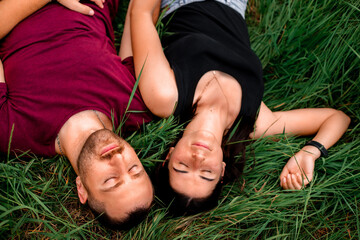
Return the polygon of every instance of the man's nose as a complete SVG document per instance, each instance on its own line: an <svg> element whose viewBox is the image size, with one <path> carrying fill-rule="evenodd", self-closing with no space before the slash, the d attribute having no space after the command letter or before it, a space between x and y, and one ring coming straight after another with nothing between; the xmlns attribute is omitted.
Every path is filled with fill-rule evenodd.
<svg viewBox="0 0 360 240"><path fill-rule="evenodd" d="M113 155L111 159L111 164L115 166L123 166L124 164L124 156L122 154L118 153L117 153Z"/></svg>
<svg viewBox="0 0 360 240"><path fill-rule="evenodd" d="M123 157L122 154L119 153L115 153L112 157L112 159L116 160L120 160L124 158Z"/></svg>
<svg viewBox="0 0 360 240"><path fill-rule="evenodd" d="M124 157L121 153L117 153L113 155L111 159L111 163L114 168L121 176L122 180L126 182L130 180L130 175L126 173L128 173L128 167L127 163L124 158Z"/></svg>

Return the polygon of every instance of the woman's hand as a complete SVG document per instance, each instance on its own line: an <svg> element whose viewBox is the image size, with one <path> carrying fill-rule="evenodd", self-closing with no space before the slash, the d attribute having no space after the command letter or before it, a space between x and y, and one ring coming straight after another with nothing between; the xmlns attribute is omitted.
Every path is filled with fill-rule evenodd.
<svg viewBox="0 0 360 240"><path fill-rule="evenodd" d="M301 150L292 157L289 160L283 169L280 175L280 185L285 189L293 189L299 190L306 186L313 178L315 160L320 157L320 151L316 148L312 146L304 146Z"/></svg>
<svg viewBox="0 0 360 240"><path fill-rule="evenodd" d="M80 13L91 16L94 15L94 10L88 6L81 3L80 4L80 0L58 0L56 1L67 8ZM105 0L90 0L93 2L98 6L101 8L103 8L104 7L103 2L104 4Z"/></svg>
<svg viewBox="0 0 360 240"><path fill-rule="evenodd" d="M1 59L0 60L0 83L5 83L5 78L4 71Z"/></svg>
<svg viewBox="0 0 360 240"><path fill-rule="evenodd" d="M341 137L345 132L349 125L351 120L346 114L341 111L329 108L317 108L299 109L287 111L273 112L262 102L254 133L249 134L251 138L257 138L276 134L287 133L303 136L315 135L312 140L319 142L327 149L334 145ZM302 150L289 159L280 176L281 186L285 189L300 189L308 184L313 179L314 161L320 156L320 152L316 147L310 146L304 146Z"/></svg>

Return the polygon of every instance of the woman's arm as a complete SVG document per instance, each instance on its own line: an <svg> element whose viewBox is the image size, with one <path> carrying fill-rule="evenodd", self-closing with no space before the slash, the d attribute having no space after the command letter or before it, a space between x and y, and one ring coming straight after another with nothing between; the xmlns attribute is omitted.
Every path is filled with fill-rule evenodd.
<svg viewBox="0 0 360 240"><path fill-rule="evenodd" d="M136 77L140 76L139 87L141 94L145 103L151 112L156 115L162 117L168 117L172 112L177 100L177 89L174 74L167 60L163 51L160 39L156 30L154 16L158 16L161 0L132 0L130 4L129 15L130 22L131 41L135 67ZM128 20L125 25L130 24Z"/></svg>
<svg viewBox="0 0 360 240"><path fill-rule="evenodd" d="M327 149L334 145L341 137L344 134L350 123L350 118L341 111L329 108L317 108L299 109L287 111L273 112L262 102L258 118L255 125L255 130L250 137L258 138L262 136L266 136L285 132L297 135L315 135L313 140L319 142ZM284 168L280 176L282 187L286 189L300 189L303 183L305 185L312 180L314 165L314 161L320 157L320 151L316 147L310 146L304 146L301 151L295 154L288 162Z"/></svg>
<svg viewBox="0 0 360 240"><path fill-rule="evenodd" d="M264 136L272 135L282 133L290 133L296 135L300 135L304 136L309 135L315 135L314 140L320 142L327 149L337 142L346 130L350 122L350 118L341 111L329 108L310 108L273 112L262 102L258 118L255 124L255 129L253 137L257 138Z"/></svg>

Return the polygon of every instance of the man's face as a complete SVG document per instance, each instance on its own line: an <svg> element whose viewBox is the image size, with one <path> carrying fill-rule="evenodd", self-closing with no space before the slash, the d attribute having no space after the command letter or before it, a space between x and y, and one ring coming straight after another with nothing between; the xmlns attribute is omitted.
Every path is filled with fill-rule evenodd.
<svg viewBox="0 0 360 240"><path fill-rule="evenodd" d="M79 197L81 202L85 203L89 196L98 201L103 203L106 212L111 218L122 219L128 215L127 213L139 207L149 207L153 199L153 190L151 182L146 172L132 147L124 140L109 130L103 129L93 133L87 140L80 154L78 162L79 174L77 181Z"/></svg>

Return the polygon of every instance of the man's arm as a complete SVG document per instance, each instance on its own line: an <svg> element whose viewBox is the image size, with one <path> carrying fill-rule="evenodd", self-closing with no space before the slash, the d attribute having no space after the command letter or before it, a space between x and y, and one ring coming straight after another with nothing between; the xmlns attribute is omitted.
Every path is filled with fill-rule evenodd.
<svg viewBox="0 0 360 240"><path fill-rule="evenodd" d="M131 33L130 24L131 26L130 19L130 13L132 10L133 0L131 0L128 6L128 10L126 15L124 27L119 51L119 56L123 59L124 59L128 57L133 56L131 38ZM153 23L155 26L157 22L159 17L160 11L160 6L157 6L155 10L153 12Z"/></svg>
<svg viewBox="0 0 360 240"><path fill-rule="evenodd" d="M5 80L4 71L1 59L0 60L0 84L3 83L5 83Z"/></svg>
<svg viewBox="0 0 360 240"><path fill-rule="evenodd" d="M130 1L129 3L124 25L123 32L120 45L119 54L118 54L122 60L123 60L128 57L133 56L131 39L130 24L130 12L132 8L132 5L133 1Z"/></svg>
<svg viewBox="0 0 360 240"><path fill-rule="evenodd" d="M136 77L141 76L139 82L139 88L144 101L151 112L156 115L162 117L168 117L173 111L177 98L177 88L174 74L166 58L162 48L161 42L154 23L154 16L158 15L161 1L159 0L132 0L131 7L129 10L131 25L130 23L131 40L135 69Z"/></svg>
<svg viewBox="0 0 360 240"><path fill-rule="evenodd" d="M7 98L7 88L5 83L5 79L3 66L0 58L0 116L1 114L1 110L4 103L6 102ZM1 116L0 118L1 120Z"/></svg>
<svg viewBox="0 0 360 240"><path fill-rule="evenodd" d="M41 8L49 2L49 0L1 0L0 3L0 40L6 35L21 21L36 11Z"/></svg>
<svg viewBox="0 0 360 240"><path fill-rule="evenodd" d="M346 131L350 123L350 118L341 111L329 108L317 108L299 109L287 111L273 112L262 102L258 118L255 125L255 131L249 136L256 138L285 132L297 135L315 135L313 140L319 142L327 149L334 145ZM315 160L320 157L321 153L319 149L313 146L305 146L289 160L280 175L281 185L284 189L299 189L304 185L308 184L312 179Z"/></svg>
<svg viewBox="0 0 360 240"><path fill-rule="evenodd" d="M6 36L17 24L30 15L44 6L52 0L0 0L0 39ZM64 6L70 9L81 13L87 15L94 15L94 11L90 7L80 3L79 0L59 0L58 2ZM90 0L95 3L100 7L103 8L103 2L106 0Z"/></svg>

